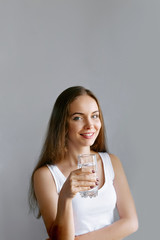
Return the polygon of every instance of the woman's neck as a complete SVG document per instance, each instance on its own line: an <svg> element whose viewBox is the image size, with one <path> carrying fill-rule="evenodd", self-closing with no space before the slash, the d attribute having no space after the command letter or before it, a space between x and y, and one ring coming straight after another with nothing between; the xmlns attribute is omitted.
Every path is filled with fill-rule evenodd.
<svg viewBox="0 0 160 240"><path fill-rule="evenodd" d="M69 161L72 167L74 165L77 164L78 156L80 154L90 154L91 152L90 147L84 147L86 148L76 149L68 149L67 153L66 151L65 161L66 159L69 164Z"/></svg>

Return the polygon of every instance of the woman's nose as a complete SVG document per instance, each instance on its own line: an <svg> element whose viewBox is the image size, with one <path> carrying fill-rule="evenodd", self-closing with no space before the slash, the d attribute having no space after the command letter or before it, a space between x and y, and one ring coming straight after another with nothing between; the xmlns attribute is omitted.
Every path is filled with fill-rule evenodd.
<svg viewBox="0 0 160 240"><path fill-rule="evenodd" d="M91 129L93 126L92 120L90 119L86 119L85 126L86 129Z"/></svg>

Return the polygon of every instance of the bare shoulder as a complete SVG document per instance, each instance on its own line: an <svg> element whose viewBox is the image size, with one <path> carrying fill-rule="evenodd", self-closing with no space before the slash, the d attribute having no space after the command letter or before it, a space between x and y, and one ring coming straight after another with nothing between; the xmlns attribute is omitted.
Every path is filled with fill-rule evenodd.
<svg viewBox="0 0 160 240"><path fill-rule="evenodd" d="M44 166L36 170L33 177L34 183L35 184L37 184L41 182L42 181L47 181L48 178L48 180L51 179L51 174L47 166Z"/></svg>
<svg viewBox="0 0 160 240"><path fill-rule="evenodd" d="M54 190L56 189L55 183L51 173L47 166L44 166L40 168L35 171L33 179L34 181L34 187L36 192L39 192L36 190L40 190L40 192L43 188L43 191L46 191L47 189L51 188ZM46 185L47 187L47 188L46 190Z"/></svg>
<svg viewBox="0 0 160 240"><path fill-rule="evenodd" d="M117 156L113 154L109 154L112 164L115 174L115 178L116 177L121 174L124 174L124 172L122 164L120 160Z"/></svg>
<svg viewBox="0 0 160 240"><path fill-rule="evenodd" d="M45 166L36 170L34 174L34 187L36 198L37 199L39 208L45 224L46 226L47 231L49 230L51 226L55 219L57 210L58 195L55 183L52 175L50 171L47 166Z"/></svg>
<svg viewBox="0 0 160 240"><path fill-rule="evenodd" d="M50 177L51 175L51 174L47 166L42 166L44 167L41 167L35 171L34 176L34 180L45 177Z"/></svg>
<svg viewBox="0 0 160 240"><path fill-rule="evenodd" d="M117 199L117 207L119 214L120 218L122 218L127 219L128 223L128 228L129 226L132 232L133 232L137 230L138 226L138 220L136 212L136 210L134 202L125 173L123 169L123 167L119 158L116 156L112 154L110 154L111 161L114 169L115 174L114 185L116 191Z"/></svg>
<svg viewBox="0 0 160 240"><path fill-rule="evenodd" d="M114 168L116 168L120 166L121 165L122 165L120 160L117 156L113 154L109 154L113 167Z"/></svg>

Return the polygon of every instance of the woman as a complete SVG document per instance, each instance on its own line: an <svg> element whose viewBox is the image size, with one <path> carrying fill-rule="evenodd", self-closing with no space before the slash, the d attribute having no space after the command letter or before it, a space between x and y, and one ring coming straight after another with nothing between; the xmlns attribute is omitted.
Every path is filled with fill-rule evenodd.
<svg viewBox="0 0 160 240"><path fill-rule="evenodd" d="M67 89L60 94L55 103L51 116L45 142L41 154L39 161L32 175L30 200L31 208L38 206L39 210L39 216L42 216L50 239L59 240L95 240L99 239L104 240L112 240L110 239L120 240L136 231L138 227L138 222L134 202L130 192L126 177L119 159L114 155L108 153L105 138L105 130L103 118L100 106L98 100L91 91L80 86L76 86ZM81 169L77 169L77 158L78 154L89 154L92 153L96 154L98 167L97 176L91 171L84 173ZM78 192L88 190L98 185L98 196L94 198L82 198ZM119 220L115 221L114 216L115 207L117 207L119 215Z"/></svg>

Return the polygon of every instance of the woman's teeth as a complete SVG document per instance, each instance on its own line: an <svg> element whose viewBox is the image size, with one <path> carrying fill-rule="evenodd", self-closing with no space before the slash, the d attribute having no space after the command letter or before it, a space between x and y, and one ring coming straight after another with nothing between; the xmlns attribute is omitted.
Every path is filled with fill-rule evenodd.
<svg viewBox="0 0 160 240"><path fill-rule="evenodd" d="M80 135L88 136L92 136L93 134L94 133L89 133L87 134L82 134Z"/></svg>

